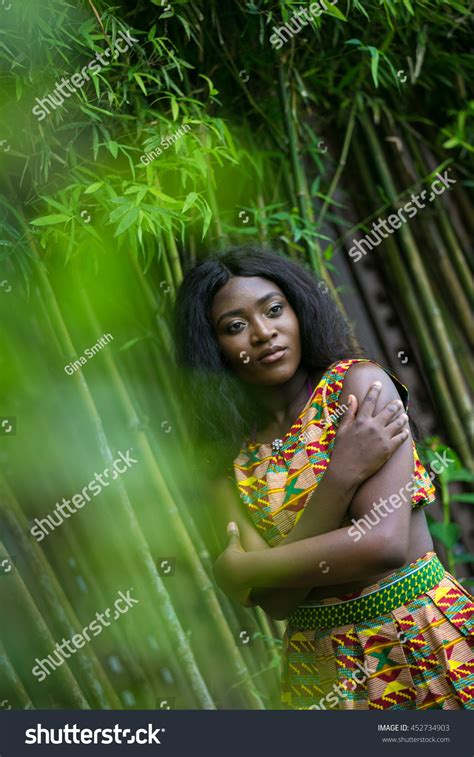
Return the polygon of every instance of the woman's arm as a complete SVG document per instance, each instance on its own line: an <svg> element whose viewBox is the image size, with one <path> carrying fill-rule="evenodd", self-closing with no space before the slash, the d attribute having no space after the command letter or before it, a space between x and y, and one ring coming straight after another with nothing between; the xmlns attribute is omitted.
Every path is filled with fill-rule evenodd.
<svg viewBox="0 0 474 757"><path fill-rule="evenodd" d="M364 535L354 526L316 536L258 553L241 553L232 543L220 557L221 565L215 567L230 591L236 586L259 587L271 586L291 588L334 585L369 579L401 565L405 562L408 550L413 466L412 440L410 435L380 470L359 488L352 503L352 512L358 518L372 511L381 518L377 526L367 523ZM394 384L384 371L371 363L353 365L346 375L343 389L354 394L360 402L370 383L378 379L383 384L375 410L399 396ZM318 567L323 560L329 568L325 573Z"/></svg>
<svg viewBox="0 0 474 757"><path fill-rule="evenodd" d="M338 528L359 486L386 462L404 440L402 432L408 421L407 416L402 413L403 403L399 400L391 401L376 415L375 410L382 383L377 382L371 385L359 408L356 397L346 388L342 396L348 409L338 427L336 440L329 465L307 504L299 520L284 540L287 544L334 530ZM290 593L285 589L268 587L262 588L254 587L249 595L249 601L259 605L272 617L285 617L304 600L305 596L296 592ZM323 560L317 564L321 571L328 572L327 562ZM358 449L358 454L354 455L353 450Z"/></svg>
<svg viewBox="0 0 474 757"><path fill-rule="evenodd" d="M350 394L347 385L341 393L341 404L348 408L337 428L335 443L328 466L305 508L298 522L284 539L286 544L328 532L338 528L358 488L385 464L407 437L408 417L402 412L403 404L400 400L390 400L377 412L377 404L382 386L380 381L372 382L359 407L355 394Z"/></svg>
<svg viewBox="0 0 474 757"><path fill-rule="evenodd" d="M347 393L347 411L339 425L330 463L320 482L311 496L299 521L286 538L286 543L312 536L332 530L338 526L351 501L358 486L383 464L401 443L400 432L406 422L406 416L400 415L402 402L388 402L379 413L375 414L375 406L381 387L380 382L375 382L369 389L359 408L355 395ZM233 487L225 477L212 482L209 499L220 504L215 510L216 519L222 525L232 519L238 525L244 550L250 551L270 548L267 543L256 530ZM298 606L305 598L312 587L292 590L266 587L248 592L240 602L246 606L260 605L270 615ZM354 446L358 449L359 455L353 456ZM225 533L222 526L220 533Z"/></svg>

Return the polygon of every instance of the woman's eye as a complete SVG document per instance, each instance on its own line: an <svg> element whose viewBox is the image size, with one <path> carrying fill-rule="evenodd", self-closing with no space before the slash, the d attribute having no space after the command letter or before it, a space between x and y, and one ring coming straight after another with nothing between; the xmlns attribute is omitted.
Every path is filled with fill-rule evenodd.
<svg viewBox="0 0 474 757"><path fill-rule="evenodd" d="M276 304L271 307L269 312L271 313L275 313L276 314L281 311L282 308L283 310L283 305L281 304ZM280 311L275 311L275 308L280 308Z"/></svg>
<svg viewBox="0 0 474 757"><path fill-rule="evenodd" d="M233 329L234 326L239 326L243 325L242 322L234 322L227 328L227 332L233 334L231 333L236 333L241 329Z"/></svg>

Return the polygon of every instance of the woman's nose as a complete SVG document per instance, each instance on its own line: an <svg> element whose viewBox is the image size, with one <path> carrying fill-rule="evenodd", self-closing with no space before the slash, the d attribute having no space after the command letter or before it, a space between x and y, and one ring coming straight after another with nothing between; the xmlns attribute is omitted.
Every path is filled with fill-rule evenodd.
<svg viewBox="0 0 474 757"><path fill-rule="evenodd" d="M252 327L252 341L265 341L269 340L272 336L276 335L276 330L274 325L261 319L255 321Z"/></svg>

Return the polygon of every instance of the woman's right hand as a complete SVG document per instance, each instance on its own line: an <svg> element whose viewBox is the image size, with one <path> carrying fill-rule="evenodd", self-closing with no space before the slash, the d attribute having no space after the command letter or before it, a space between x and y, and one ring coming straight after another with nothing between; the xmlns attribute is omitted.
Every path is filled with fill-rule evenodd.
<svg viewBox="0 0 474 757"><path fill-rule="evenodd" d="M358 409L356 396L350 394L347 403L347 410L338 425L334 447L331 458L331 467L337 467L337 473L351 485L359 485L381 468L384 464L409 436L408 417L404 412L402 400L392 400L376 414L375 408L381 387L380 382L375 382L369 389L362 403Z"/></svg>

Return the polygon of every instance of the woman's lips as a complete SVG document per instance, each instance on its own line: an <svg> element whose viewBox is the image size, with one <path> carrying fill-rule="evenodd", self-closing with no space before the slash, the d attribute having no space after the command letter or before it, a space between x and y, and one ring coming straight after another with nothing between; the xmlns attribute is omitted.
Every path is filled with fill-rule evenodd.
<svg viewBox="0 0 474 757"><path fill-rule="evenodd" d="M276 362L282 358L286 351L286 347L282 349L277 351L271 354L266 356L259 361L259 362L264 363L272 363Z"/></svg>

